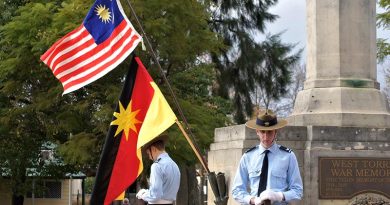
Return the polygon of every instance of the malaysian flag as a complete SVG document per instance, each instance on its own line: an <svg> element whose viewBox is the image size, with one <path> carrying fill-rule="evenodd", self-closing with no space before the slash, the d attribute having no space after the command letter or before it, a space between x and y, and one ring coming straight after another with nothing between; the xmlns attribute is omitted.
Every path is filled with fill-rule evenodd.
<svg viewBox="0 0 390 205"><path fill-rule="evenodd" d="M140 35L136 32L124 13L119 0L96 0L83 22L83 24L59 40L53 45L41 56L41 60L50 67L53 73L59 80L62 84L64 89L64 94L74 91L98 79L113 69L125 59L135 48L141 40Z"/></svg>

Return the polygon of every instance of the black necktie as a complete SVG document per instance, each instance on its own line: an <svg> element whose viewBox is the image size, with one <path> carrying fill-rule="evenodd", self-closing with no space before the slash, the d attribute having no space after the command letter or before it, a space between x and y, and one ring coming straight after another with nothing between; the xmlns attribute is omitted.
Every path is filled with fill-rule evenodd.
<svg viewBox="0 0 390 205"><path fill-rule="evenodd" d="M267 154L269 153L269 150L265 150L264 153L265 154L262 165L260 177L259 183L257 196L259 197L261 193L262 192L266 189L267 183L268 165L268 158Z"/></svg>

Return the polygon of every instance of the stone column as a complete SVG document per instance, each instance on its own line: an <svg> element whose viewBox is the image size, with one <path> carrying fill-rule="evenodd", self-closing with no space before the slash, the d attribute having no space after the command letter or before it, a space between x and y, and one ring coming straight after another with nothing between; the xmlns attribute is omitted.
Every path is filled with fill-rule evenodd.
<svg viewBox="0 0 390 205"><path fill-rule="evenodd" d="M376 1L372 0L307 0L307 68L304 89L298 93L293 112L289 119L289 124L295 125L361 126L366 127L390 127L390 115L387 102L380 92L376 76Z"/></svg>

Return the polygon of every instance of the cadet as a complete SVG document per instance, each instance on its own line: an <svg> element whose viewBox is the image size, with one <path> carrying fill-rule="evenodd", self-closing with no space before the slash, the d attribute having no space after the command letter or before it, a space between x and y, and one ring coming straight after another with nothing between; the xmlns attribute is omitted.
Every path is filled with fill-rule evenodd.
<svg viewBox="0 0 390 205"><path fill-rule="evenodd" d="M287 125L287 121L283 119L277 119L277 117L271 110L267 109L259 112L257 118L249 121L245 124L248 128L255 129L261 143L245 152L241 158L233 183L232 190L232 195L235 200L241 204L253 204L258 205L263 204L265 200L269 200L274 204L287 204L292 201L301 199L303 191L302 181L296 157L292 150L280 145L276 144L275 141L277 130Z"/></svg>
<svg viewBox="0 0 390 205"><path fill-rule="evenodd" d="M150 142L146 144L143 148L150 159L154 162L151 167L150 180L150 184L149 189L141 189L136 195L137 198L145 201L149 204L173 204L176 198L180 183L180 172L178 167L176 163L170 158L168 154L165 150L165 144L168 139L168 135L163 135L156 138Z"/></svg>

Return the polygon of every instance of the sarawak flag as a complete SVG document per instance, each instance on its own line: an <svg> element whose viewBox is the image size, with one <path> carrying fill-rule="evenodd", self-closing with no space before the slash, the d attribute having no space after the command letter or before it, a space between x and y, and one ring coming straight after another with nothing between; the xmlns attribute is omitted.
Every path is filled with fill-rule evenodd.
<svg viewBox="0 0 390 205"><path fill-rule="evenodd" d="M107 205L113 201L133 183L141 172L143 168L141 152L141 147L152 139L156 137L172 125L176 119L175 115L159 89L150 76L138 57L134 57L128 73L125 82L113 119L110 126L98 168L94 189L91 198L91 205Z"/></svg>
<svg viewBox="0 0 390 205"><path fill-rule="evenodd" d="M83 24L59 40L53 45L41 56L41 60L50 67L53 73L59 80L62 84L64 89L64 94L74 91L98 79L113 69L125 59L135 48L141 39L140 35L136 32L124 13L119 0L96 0L83 22Z"/></svg>

